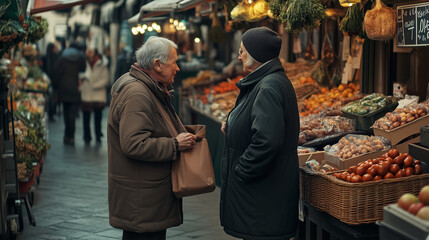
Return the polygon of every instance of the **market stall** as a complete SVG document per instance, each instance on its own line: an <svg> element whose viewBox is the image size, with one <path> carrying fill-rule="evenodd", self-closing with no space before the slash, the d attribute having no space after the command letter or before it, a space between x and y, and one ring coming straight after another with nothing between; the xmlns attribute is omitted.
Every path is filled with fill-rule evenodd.
<svg viewBox="0 0 429 240"><path fill-rule="evenodd" d="M396 44L394 48L407 47L397 37L409 37L410 32L402 33L405 19L395 17L399 14L410 13L413 6L423 11L425 4L415 5L400 4L395 1L354 1L350 0L332 1L267 1L267 7L260 1L236 3L232 8L224 27L239 23L250 23L254 26L268 26L282 34L283 39L287 46L282 48L281 58L286 74L294 86L299 107L301 125L298 151L301 169L301 195L304 224L300 225L300 237L320 239L328 238L351 239L379 239L379 227L375 222L383 220L383 206L395 203L401 195L407 192L417 194L421 187L428 184L427 151L428 141L425 126L429 125L427 116L428 104L420 102L428 97L407 98L392 89L393 82L404 76L402 61L396 53L381 47L382 41L390 46ZM205 70L181 80L180 117L187 123L206 124L212 133L207 136L211 151L217 182L219 179L223 136L220 131L221 122L225 121L239 93L234 84L244 76L223 76L221 72ZM392 163L394 157L385 155L393 150L406 155L407 165ZM355 171L363 162L371 160L371 165L377 160L382 169L380 173L368 166ZM306 4L315 4L314 13L307 12ZM311 14L305 21L296 21L297 17ZM389 58L390 64L380 63ZM296 9L294 16L289 9ZM412 46L424 46L423 42ZM414 94L415 90L410 90L408 94ZM384 166L385 161L389 162L389 166ZM417 52L422 50L413 48Z"/></svg>
<svg viewBox="0 0 429 240"><path fill-rule="evenodd" d="M19 231L23 231L24 223L24 209L32 226L36 224L31 208L34 196L34 192L38 183L46 152L49 148L47 136L47 120L45 112L46 98L49 85L49 80L42 71L37 62L37 52L32 44L42 38L46 32L48 24L45 18L31 16L24 18L23 15L18 15L18 8L17 1L8 1L8 4L2 5L0 13L0 39L2 43L0 49L0 62L1 98L0 102L1 114L1 134L0 141L1 155L0 162L1 218L0 237L8 239L14 239Z"/></svg>

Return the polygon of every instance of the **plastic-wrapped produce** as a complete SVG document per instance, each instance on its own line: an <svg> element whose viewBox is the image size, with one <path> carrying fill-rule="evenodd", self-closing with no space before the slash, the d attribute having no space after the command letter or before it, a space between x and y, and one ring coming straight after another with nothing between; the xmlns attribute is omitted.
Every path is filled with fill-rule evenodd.
<svg viewBox="0 0 429 240"><path fill-rule="evenodd" d="M349 134L340 139L338 143L331 146L326 146L325 151L331 154L339 157L343 159L351 158L359 156L368 153L382 151L390 148L390 144L389 140L383 137L379 136L371 136L363 135Z"/></svg>
<svg viewBox="0 0 429 240"><path fill-rule="evenodd" d="M414 121L419 118L427 115L429 111L429 107L424 104L413 104L403 108L399 108L393 111L388 113L383 117L379 119L374 123L373 127L386 130L390 130L394 129L398 127Z"/></svg>

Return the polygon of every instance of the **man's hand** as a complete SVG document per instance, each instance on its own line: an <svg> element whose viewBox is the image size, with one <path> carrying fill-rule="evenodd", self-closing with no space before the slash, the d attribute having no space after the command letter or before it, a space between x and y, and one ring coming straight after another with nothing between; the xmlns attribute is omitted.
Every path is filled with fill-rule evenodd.
<svg viewBox="0 0 429 240"><path fill-rule="evenodd" d="M196 137L194 134L188 133L180 133L176 138L178 142L178 150L181 151L189 149L191 149L195 143Z"/></svg>

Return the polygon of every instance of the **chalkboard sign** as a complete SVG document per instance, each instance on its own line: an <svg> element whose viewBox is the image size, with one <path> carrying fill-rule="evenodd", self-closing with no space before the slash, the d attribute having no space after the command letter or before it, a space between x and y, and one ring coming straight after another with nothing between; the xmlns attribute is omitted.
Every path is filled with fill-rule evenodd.
<svg viewBox="0 0 429 240"><path fill-rule="evenodd" d="M408 47L429 46L429 2L424 3L399 6L397 8L397 47Z"/></svg>

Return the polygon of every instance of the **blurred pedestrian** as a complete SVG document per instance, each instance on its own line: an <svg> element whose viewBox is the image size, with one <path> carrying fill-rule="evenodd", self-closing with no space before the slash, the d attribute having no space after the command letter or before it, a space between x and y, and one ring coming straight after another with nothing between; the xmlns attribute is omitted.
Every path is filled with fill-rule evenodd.
<svg viewBox="0 0 429 240"><path fill-rule="evenodd" d="M43 69L50 79L51 85L51 87L48 92L49 95L48 100L48 111L49 121L55 121L54 114L55 116L56 110L56 106L58 101L57 90L56 78L55 71L55 65L58 60L59 56L59 51L57 45L53 43L49 43L47 46L46 53L44 57L43 58Z"/></svg>
<svg viewBox="0 0 429 240"><path fill-rule="evenodd" d="M130 47L126 46L125 46L121 49L121 53L118 58L116 65L115 75L115 79L119 79L122 75L128 72L131 66L135 61L135 59L132 53L132 49Z"/></svg>
<svg viewBox="0 0 429 240"><path fill-rule="evenodd" d="M150 37L136 52L137 63L133 65L128 73L121 76L111 88L112 99L110 107L107 130L108 150L108 185L109 219L111 225L116 228L123 229L123 240L136 239L166 240L166 228L177 226L183 222L182 199L176 198L172 191L171 174L172 161L178 160L178 152L184 150L192 148L195 142L196 136L186 132L172 105L172 98L168 89L174 81L175 74L180 70L177 65L177 45L170 40L160 37ZM164 119L160 113L157 104L161 105L169 119ZM174 129L180 134L176 136L172 136L169 129Z"/></svg>
<svg viewBox="0 0 429 240"><path fill-rule="evenodd" d="M79 108L80 101L81 99L79 89L79 72L84 72L86 68L85 54L82 50L83 47L76 44L72 44L63 51L55 67L56 81L58 91L59 101L61 101L63 105L63 110L65 127L64 142L66 144L74 145L75 126L75 122Z"/></svg>
<svg viewBox="0 0 429 240"><path fill-rule="evenodd" d="M109 77L108 60L104 56L100 55L95 47L88 47L86 51L87 64L85 74L84 72L81 87L81 98L82 102L81 106L83 114L83 120L84 140L87 145L92 140L91 133L90 123L91 117L91 113L94 113L94 123L95 135L97 143L101 143L101 138L103 135L101 129L102 111L107 103L107 88L109 84Z"/></svg>
<svg viewBox="0 0 429 240"><path fill-rule="evenodd" d="M222 179L220 209L221 224L227 234L247 240L256 239L272 240L289 239L295 236L297 228L299 190L297 145L299 130L299 119L296 96L292 84L285 74L284 70L278 57L281 47L281 39L277 33L265 27L259 27L248 30L243 34L238 59L243 62L243 71L247 76L241 79L236 85L240 90L234 109L230 112L226 122L222 123L221 131L225 134L226 144L222 161Z"/></svg>

